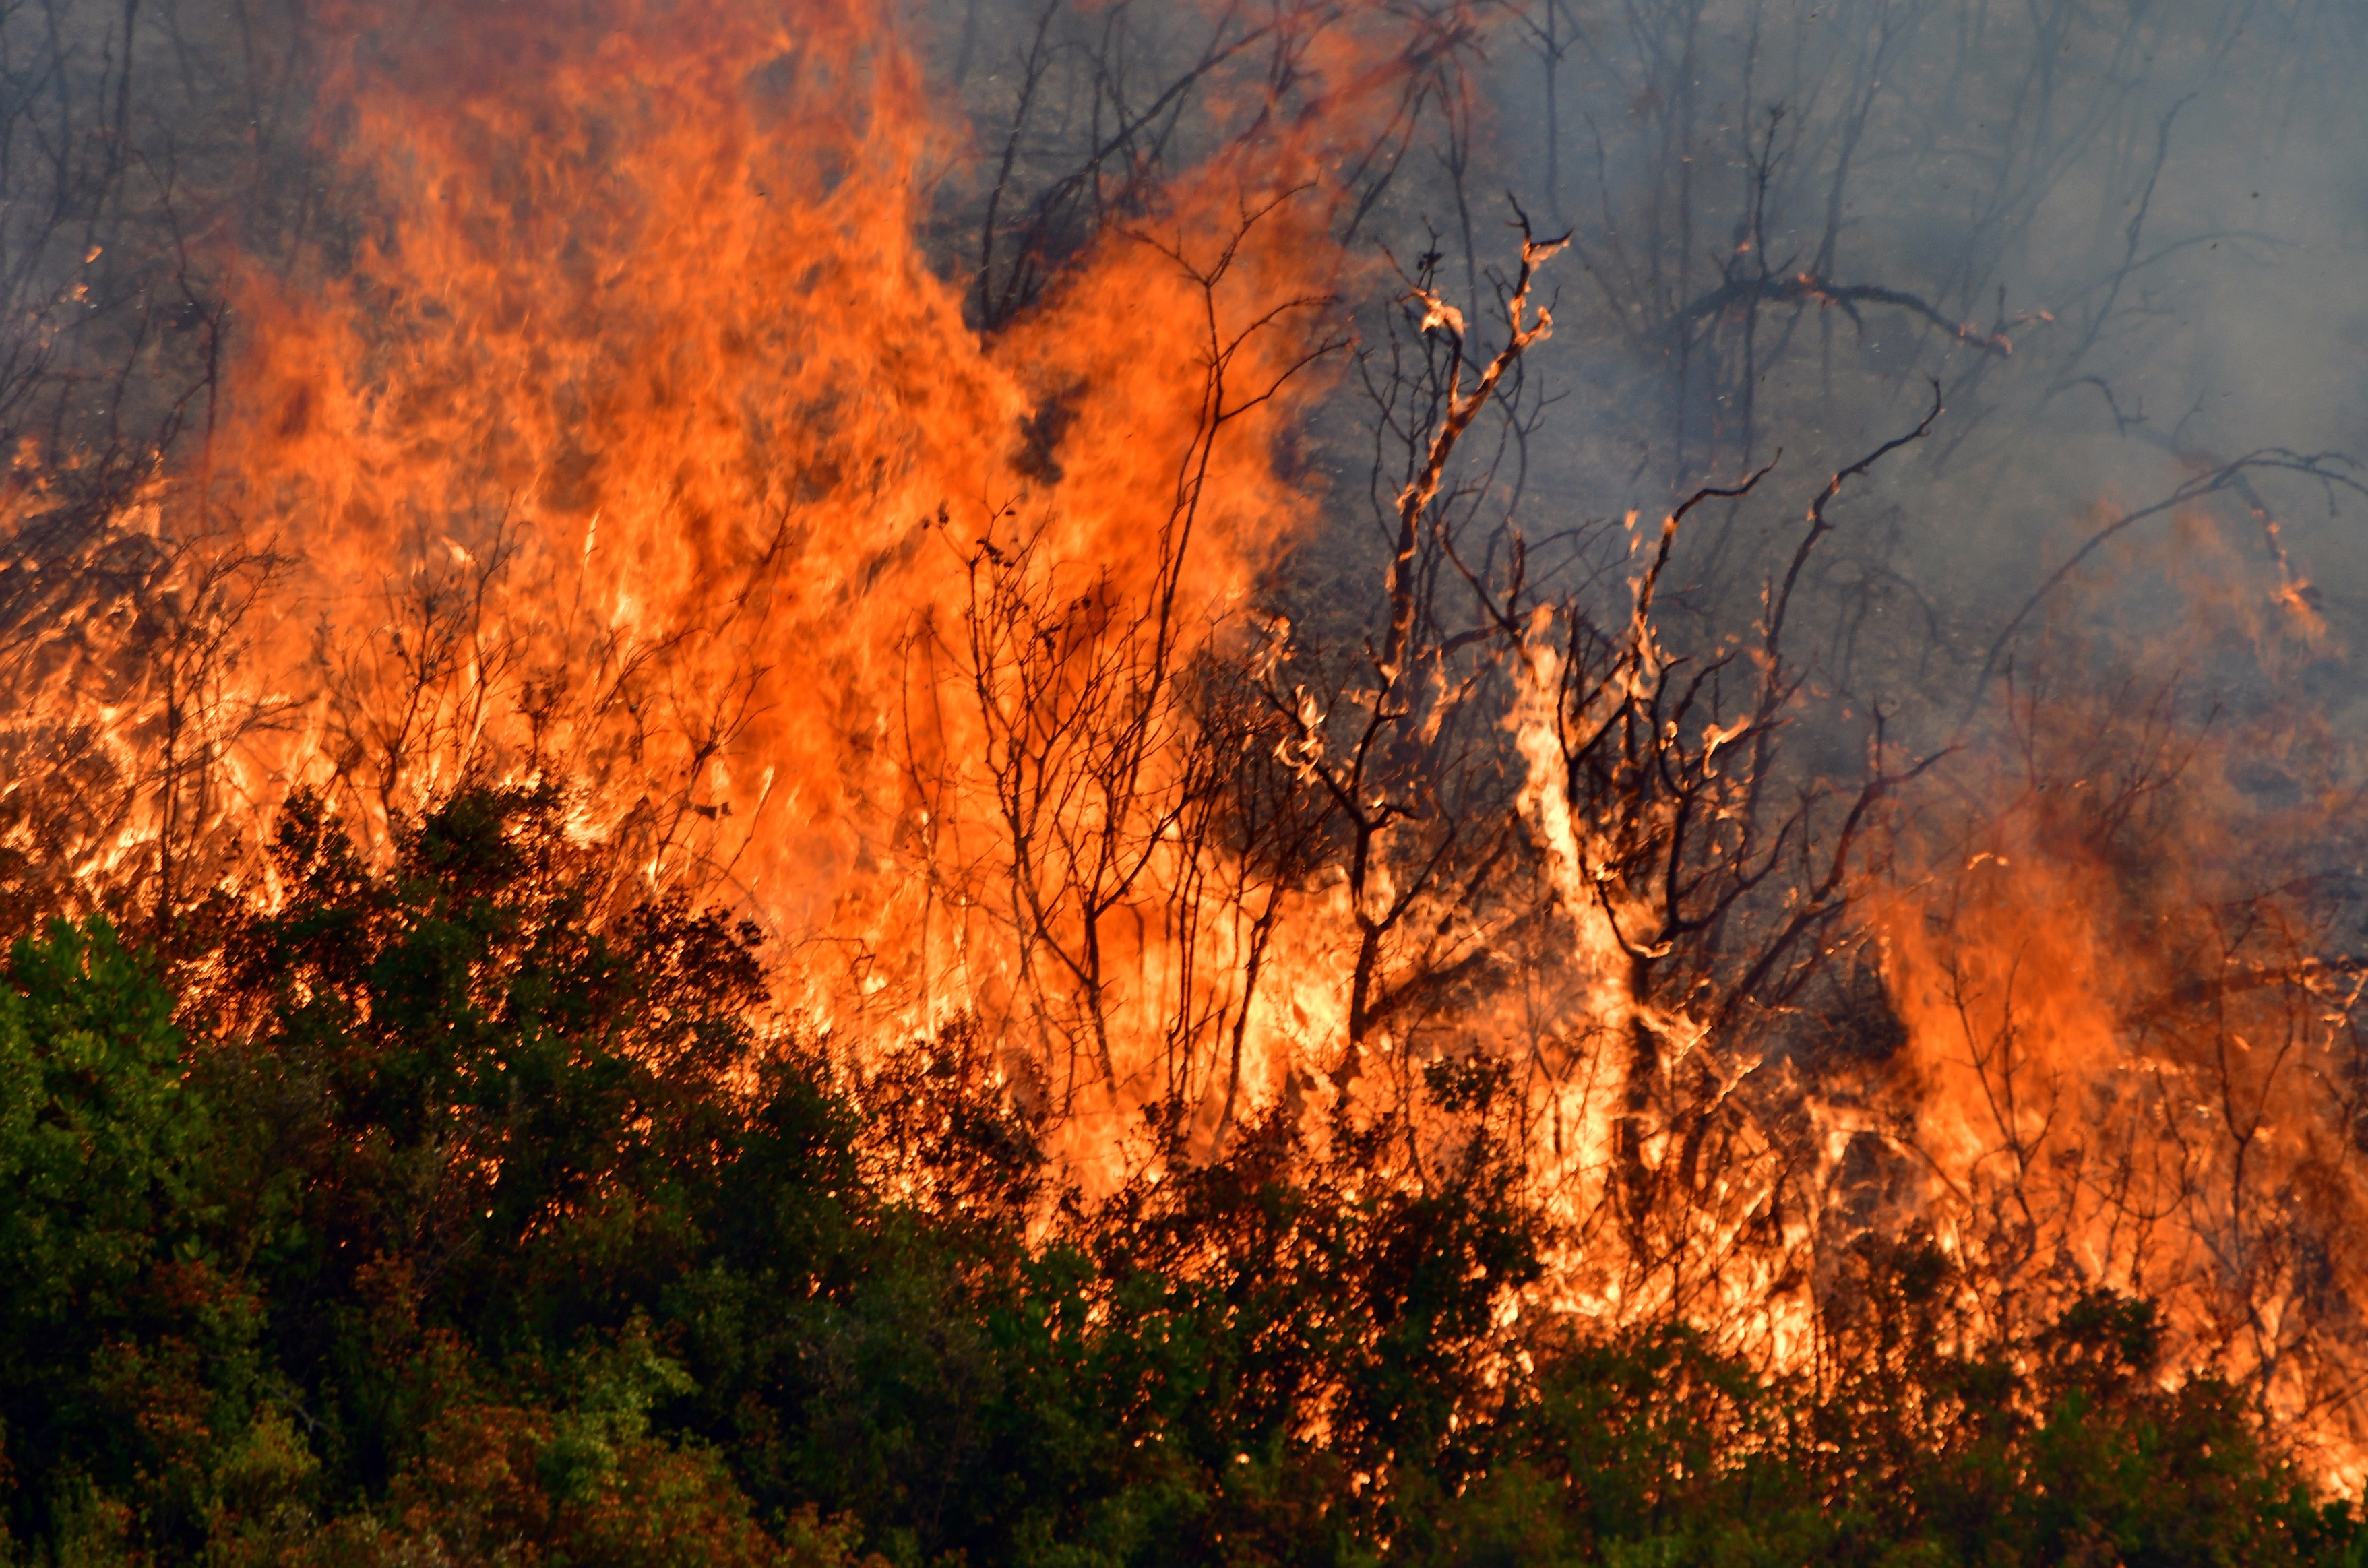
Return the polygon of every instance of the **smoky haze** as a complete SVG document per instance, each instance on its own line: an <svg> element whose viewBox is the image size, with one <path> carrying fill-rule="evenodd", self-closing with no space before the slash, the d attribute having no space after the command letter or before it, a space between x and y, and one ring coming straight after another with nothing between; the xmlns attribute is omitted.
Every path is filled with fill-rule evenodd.
<svg viewBox="0 0 2368 1568"><path fill-rule="evenodd" d="M1358 170L1365 182L1340 228L1369 273L1360 352L1380 352L1376 302L1428 254L1438 287L1480 322L1511 263L1513 204L1572 244L1546 274L1556 335L1521 363L1509 463L1492 448L1486 523L1569 553L1568 578L1625 592L1623 514L1656 517L1692 491L1778 461L1760 495L1698 516L1680 545L1663 602L1691 614L1705 647L1747 624L1815 486L1921 415L1936 382L1947 410L1932 438L1885 461L1816 564L1822 687L1917 723L1928 746L1955 740L1990 683L2037 657L2037 635L2069 616L2137 619L2087 655L2180 675L2190 712L2269 702L2265 683L2304 682L2309 709L2337 736L2358 732L2352 658L2368 608L2350 460L2368 439L2361 366L2368 300L2352 262L2368 221L2360 108L2347 74L2362 42L2345 8L1927 5L1547 4L1474 11L1468 43L1408 90L1409 115ZM1057 256L1094 230L1093 203L1126 200L1124 175L1096 165L1087 194L1060 187L1124 110L1125 88L1098 97L1091 66L1126 26L1138 58L1190 60L1242 18L1185 7L1044 11L978 1L933 8L918 23L973 114L978 158L949 183L941 267L963 278L976 271L982 203L1007 252ZM1299 562L1319 616L1383 571L1396 483L1372 465L1371 405L1346 378L1323 423L1331 532ZM2209 653L2201 623L2180 633L2195 579L2227 586L2234 575L2262 601L2294 587L2288 629L2308 644L2267 670ZM2230 464L2272 449L2325 473L2241 470L2211 494L2133 525L2054 590L2044 585L2107 525ZM1153 157L1188 158L1192 122L1159 105ZM975 303L1011 291L1022 267L990 256ZM2264 767L2248 776L2275 798L2303 787ZM1863 741L1845 726L1821 744L1840 763ZM2125 667L2084 669L2087 684L2131 679Z"/></svg>

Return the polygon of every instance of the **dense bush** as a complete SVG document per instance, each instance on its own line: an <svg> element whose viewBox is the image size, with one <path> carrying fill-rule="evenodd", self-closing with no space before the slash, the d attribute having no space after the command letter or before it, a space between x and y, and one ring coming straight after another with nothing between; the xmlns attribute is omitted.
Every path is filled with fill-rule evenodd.
<svg viewBox="0 0 2368 1568"><path fill-rule="evenodd" d="M296 810L277 846L285 902L268 917L225 913L168 962L128 951L104 921L57 925L16 947L0 1003L0 1472L9 1554L31 1562L893 1563L2263 1563L2352 1560L2352 1516L2292 1485L2226 1390L2161 1384L2148 1307L2094 1295L2032 1341L1984 1339L1941 1254L1913 1244L1863 1249L1833 1295L1819 1366L1790 1381L1755 1375L1678 1330L1607 1340L1501 1309L1538 1275L1542 1232L1518 1199L1490 1072L1437 1066L1430 1097L1470 1121L1459 1158L1390 1180L1399 1128L1337 1128L1315 1147L1282 1119L1254 1128L1220 1160L1136 1181L1102 1202L1049 1191L1022 1124L923 1050L858 1084L760 1026L766 991L752 933L674 903L609 912L548 791L469 794L416 826L383 871L360 862L316 810Z"/></svg>

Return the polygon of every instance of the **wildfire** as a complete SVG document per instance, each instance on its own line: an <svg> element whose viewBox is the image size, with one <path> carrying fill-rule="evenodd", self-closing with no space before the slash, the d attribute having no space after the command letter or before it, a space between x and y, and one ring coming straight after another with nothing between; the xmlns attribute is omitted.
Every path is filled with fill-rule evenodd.
<svg viewBox="0 0 2368 1568"><path fill-rule="evenodd" d="M177 915L218 888L274 898L258 850L292 790L324 793L367 846L462 781L554 778L576 793L572 835L613 853L620 901L672 889L744 907L776 933L801 1016L857 1051L960 1036L1081 1178L1114 1187L1133 1161L1203 1155L1267 1107L1322 1117L1415 1103L1448 1160L1460 1124L1426 1063L1480 1061L1504 1068L1541 1200L1568 1237L1540 1306L1613 1321L1683 1316L1793 1366L1811 1356L1821 1262L1867 1229L1928 1224L1995 1282L2002 1316L2102 1283L2169 1302L2182 1365L2245 1379L2337 1469L2355 1465L2357 1221L2368 1209L2357 1122L2359 978L2294 899L2260 895L2186 846L2241 839L2256 815L2192 782L2202 744L2175 721L2131 743L2153 771L2081 777L2074 709L2027 705L2026 775L1938 811L1893 814L1936 755L1880 740L1863 787L1813 780L1774 749L1814 696L1782 651L1791 575L1705 687L1702 652L1665 649L1652 598L1683 514L1619 574L1627 605L1594 619L1453 557L1440 473L1500 375L1544 335L1524 291L1553 244L1526 245L1507 322L1480 324L1417 279L1408 340L1455 367L1440 418L1414 423L1386 649L1318 649L1260 599L1277 562L1326 515L1303 446L1340 371L1344 298L1388 290L1340 242L1361 152L1387 141L1442 41L1375 6L1209 14L1206 120L1171 168L1112 175L1107 222L1032 243L1042 287L933 267L928 237L948 191L1004 193L1015 156L980 145L932 82L916 24L866 0L319 6L318 146L336 222L278 255L216 239L233 349L203 446L74 535L60 524L57 478L20 463L13 500L17 753L69 759L10 802L19 854L66 867L74 897ZM1896 1048L1821 1070L1782 1042L1809 993L1859 954ZM1448 626L1411 599L1418 553L1472 577L1482 608ZM2271 605L2311 613L2283 553L2243 634L2271 648ZM1827 525L1817 501L1793 575Z"/></svg>

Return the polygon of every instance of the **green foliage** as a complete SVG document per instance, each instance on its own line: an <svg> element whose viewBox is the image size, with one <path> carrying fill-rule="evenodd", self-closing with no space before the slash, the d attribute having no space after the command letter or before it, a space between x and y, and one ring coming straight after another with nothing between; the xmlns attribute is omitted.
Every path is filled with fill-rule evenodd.
<svg viewBox="0 0 2368 1568"><path fill-rule="evenodd" d="M55 922L44 937L17 943L9 964L13 988L0 992L0 1185L14 1199L0 1213L0 1244L13 1267L0 1281L12 1339L66 1330L71 1319L116 1311L153 1255L185 1237L172 1233L186 1212L185 1171L204 1128L184 1093L172 998L153 974L121 947L105 920L84 927Z"/></svg>
<svg viewBox="0 0 2368 1568"><path fill-rule="evenodd" d="M674 903L619 908L567 836L555 792L468 793L406 832L388 867L364 865L317 807L300 801L277 846L283 906L231 921L167 978L95 919L18 944L0 1005L0 1493L13 1554L46 1563L602 1564L1762 1563L2351 1562L2362 1550L2351 1513L2295 1488L2227 1389L2158 1378L2159 1332L2145 1302L2081 1297L2042 1335L2010 1341L1966 1314L1964 1284L1929 1245L1865 1246L1827 1294L1819 1365L1792 1379L1765 1378L1676 1329L1607 1340L1503 1311L1538 1274L1543 1232L1518 1197L1504 1077L1482 1064L1434 1064L1429 1101L1460 1132L1414 1165L1403 1126L1247 1126L1215 1161L1168 1159L1100 1202L1043 1191L1044 1165L1008 1102L962 1072L959 1039L897 1057L852 1080L768 1028L753 933Z"/></svg>
<svg viewBox="0 0 2368 1568"><path fill-rule="evenodd" d="M217 1128L186 1077L171 995L151 967L125 949L103 919L77 926L60 922L15 946L0 1000L0 1432L14 1486L6 1518L19 1537L111 1540L135 1505L156 1538L193 1543L253 1494L273 1417L256 1349L260 1307L247 1283L221 1268L208 1244L212 1226L204 1178Z"/></svg>

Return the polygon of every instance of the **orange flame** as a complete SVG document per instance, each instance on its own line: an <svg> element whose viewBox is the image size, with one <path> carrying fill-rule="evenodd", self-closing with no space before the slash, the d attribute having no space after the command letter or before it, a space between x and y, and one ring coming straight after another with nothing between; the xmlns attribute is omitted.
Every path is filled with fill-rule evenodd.
<svg viewBox="0 0 2368 1568"><path fill-rule="evenodd" d="M295 786L329 790L365 841L460 781L561 774L587 791L580 834L615 847L645 883L731 897L803 946L822 1026L920 1030L979 1011L1004 1035L1087 1051L1121 1121L1146 1098L1163 1019L1177 1007L1243 1019L1225 961L1183 962L1170 892L1189 872L1171 845L1185 673L1280 547L1303 534L1318 495L1279 465L1320 385L1343 255L1330 236L1330 168L1406 69L1358 18L1276 17L1258 35L1293 67L1287 90L1252 71L1211 74L1212 149L1106 228L1036 306L989 336L964 322L962 290L930 269L920 242L939 183L962 176L964 133L932 100L907 35L867 0L813 0L783 14L723 0L586 6L325 6L324 146L352 222L281 271L242 270L233 400L198 478L166 505L177 528L286 561L255 655L278 721L222 747L260 812ZM1219 952L1238 937L1221 920L1191 938Z"/></svg>

